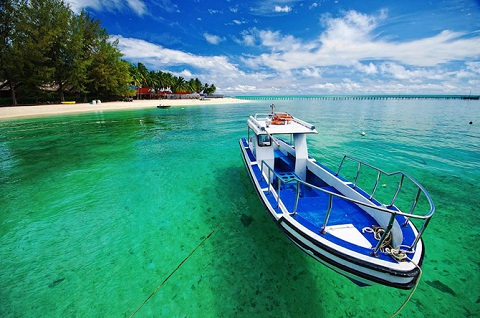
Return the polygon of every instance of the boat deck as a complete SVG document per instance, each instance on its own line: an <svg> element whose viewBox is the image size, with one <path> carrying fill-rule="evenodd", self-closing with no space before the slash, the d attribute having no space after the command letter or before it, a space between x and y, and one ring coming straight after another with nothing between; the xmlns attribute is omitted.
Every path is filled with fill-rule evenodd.
<svg viewBox="0 0 480 318"><path fill-rule="evenodd" d="M294 217L296 221L314 233L319 233L325 220L325 217L328 210L329 198L328 194L314 189L304 190L304 191L298 202L296 213ZM332 229L349 226L350 231L356 230L356 232L361 233L363 228L378 224L373 218L362 210L356 205L352 203L333 196L333 201L331 213L328 221L327 234ZM293 211L296 197L296 190L293 184L281 189L281 199L288 211ZM370 233L362 234L364 240L357 242L361 247L368 248L374 247L378 243ZM271 194L266 196L273 207L277 207L276 199ZM322 187L329 192L339 193L333 187ZM276 213L280 215L282 212L280 208L275 208ZM264 192L268 195L268 190Z"/></svg>
<svg viewBox="0 0 480 318"><path fill-rule="evenodd" d="M371 216L355 204L337 197L333 196L332 201L332 207L324 237L330 241L364 254L369 254L372 248L376 246L378 242L372 233L362 233L362 229L366 227L378 226L378 222ZM324 223L329 206L330 194L305 186L300 186L300 195L294 219L300 224L313 233L319 233ZM290 212L294 211L297 192L297 184L294 180L298 177L294 171L295 162L293 157L285 155L279 151L275 151L275 173L282 179L280 191L281 200L286 209ZM269 186L266 179L262 177L260 169L256 163L252 167L264 194L277 215L281 216L283 212L278 205L276 197L268 190ZM316 180L307 173L307 182L333 193L340 194L336 189L324 183L320 179ZM404 237L404 242L411 242L414 238L413 230L409 227L402 229ZM380 259L396 262L390 256L380 253ZM278 180L274 177L271 185L278 191ZM245 150L250 159L255 158L249 149ZM404 221L403 217L397 216L399 222ZM244 146L248 148L248 143L243 139ZM377 201L373 200L373 204L380 205ZM361 189L356 189L362 194Z"/></svg>

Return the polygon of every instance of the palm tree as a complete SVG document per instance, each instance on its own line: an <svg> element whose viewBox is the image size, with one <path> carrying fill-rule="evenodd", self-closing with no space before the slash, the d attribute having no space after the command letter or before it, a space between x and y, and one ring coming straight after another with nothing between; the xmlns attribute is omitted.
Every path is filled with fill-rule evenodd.
<svg viewBox="0 0 480 318"><path fill-rule="evenodd" d="M172 92L175 93L181 93L185 91L186 89L186 82L184 78L180 76L181 77L178 77L174 76L174 81L172 87Z"/></svg>
<svg viewBox="0 0 480 318"><path fill-rule="evenodd" d="M216 90L216 88L214 84L211 84L210 86L206 83L204 87L204 92L206 95L210 95L214 94L214 93Z"/></svg>
<svg viewBox="0 0 480 318"><path fill-rule="evenodd" d="M168 89L172 90L172 87L174 83L174 77L171 73L165 72L161 72L160 76L161 78L161 83L162 89L166 90Z"/></svg>
<svg viewBox="0 0 480 318"><path fill-rule="evenodd" d="M142 81L142 77L136 65L130 64L129 71L132 78L132 84L135 86L141 86Z"/></svg>
<svg viewBox="0 0 480 318"><path fill-rule="evenodd" d="M183 77L178 77L168 72L156 71L149 71L141 62L136 65L130 65L130 73L133 80L133 84L140 87L149 87L153 88L158 92L165 90L169 90L174 93L192 93L194 92L199 93L212 94L215 92L216 88L214 84L209 85L208 83L202 84L202 82L197 78L186 81Z"/></svg>
<svg viewBox="0 0 480 318"><path fill-rule="evenodd" d="M159 80L158 72L152 71L150 71L149 74L148 83L148 87L152 88L157 92L161 89L160 78Z"/></svg>
<svg viewBox="0 0 480 318"><path fill-rule="evenodd" d="M197 78L193 79L190 79L188 82L188 83L190 87L190 93L197 92L195 93L199 93L202 91L203 87L201 81Z"/></svg>
<svg viewBox="0 0 480 318"><path fill-rule="evenodd" d="M138 63L138 66L137 66L140 78L139 77L140 82L140 86L144 87L148 87L149 86L150 78L150 74L148 70L142 63Z"/></svg>

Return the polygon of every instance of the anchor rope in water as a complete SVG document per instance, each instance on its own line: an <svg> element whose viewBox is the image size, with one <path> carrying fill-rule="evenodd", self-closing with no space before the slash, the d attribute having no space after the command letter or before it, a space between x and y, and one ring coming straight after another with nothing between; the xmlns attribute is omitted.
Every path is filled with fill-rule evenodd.
<svg viewBox="0 0 480 318"><path fill-rule="evenodd" d="M397 262L401 262L405 260L409 260L419 271L419 275L417 280L409 295L399 308L394 312L390 318L395 317L404 308L411 298L416 290L420 281L422 275L422 271L420 267L407 256L405 251L401 250L401 245L396 248L391 247L392 240L392 236L390 232L385 240L379 249L394 258ZM373 226L371 227L366 227L362 229L362 233L373 233L376 240L380 240L386 230L380 226Z"/></svg>
<svg viewBox="0 0 480 318"><path fill-rule="evenodd" d="M410 259L411 258L406 257L409 261L417 267L419 271L419 276L414 287L407 298L403 303L395 312L390 318L392 318L396 316L404 308L411 298L416 290L419 284L421 276L422 276L422 271L420 267L414 262Z"/></svg>
<svg viewBox="0 0 480 318"><path fill-rule="evenodd" d="M157 287L143 302L130 316L130 318L134 316L148 301L168 280L175 273L195 252L207 239L211 237L211 235L218 229L214 229L189 253L187 257L185 257L169 275L160 283Z"/></svg>

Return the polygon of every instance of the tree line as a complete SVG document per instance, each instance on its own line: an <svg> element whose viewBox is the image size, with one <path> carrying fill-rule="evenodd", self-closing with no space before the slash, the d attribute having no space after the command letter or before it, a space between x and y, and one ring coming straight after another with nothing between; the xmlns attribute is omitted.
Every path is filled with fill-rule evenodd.
<svg viewBox="0 0 480 318"><path fill-rule="evenodd" d="M84 100L101 98L116 99L137 94L133 86L169 89L174 93L195 92L214 93L215 85L202 84L198 79L186 80L166 72L156 71L148 71L143 64L133 65L122 59L122 54L118 47L118 41L112 41L105 29L100 26L100 21L93 19L85 10L76 15L63 0L0 0L0 90L9 88L11 105L17 105L19 99L28 100L38 100L56 95L55 99L65 102L65 97Z"/></svg>
<svg viewBox="0 0 480 318"><path fill-rule="evenodd" d="M176 76L168 72L156 71L149 71L142 63L138 63L136 67L135 65L130 65L130 74L132 77L132 84L138 87L148 87L153 89L157 92L162 91L169 91L176 94L195 93L202 93L208 95L213 94L216 90L215 84L202 83L198 78L187 80L180 76Z"/></svg>

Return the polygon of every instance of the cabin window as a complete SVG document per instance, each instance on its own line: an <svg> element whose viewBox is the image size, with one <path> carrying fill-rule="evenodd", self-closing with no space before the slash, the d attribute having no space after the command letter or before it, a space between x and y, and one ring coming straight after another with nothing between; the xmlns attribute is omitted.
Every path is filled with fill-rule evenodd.
<svg viewBox="0 0 480 318"><path fill-rule="evenodd" d="M259 135L257 136L258 140L258 146L263 147L267 147L271 146L271 137L268 135Z"/></svg>

